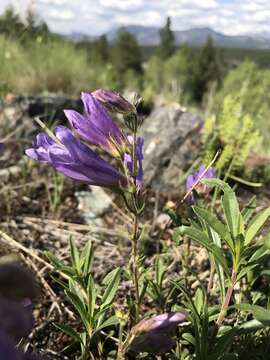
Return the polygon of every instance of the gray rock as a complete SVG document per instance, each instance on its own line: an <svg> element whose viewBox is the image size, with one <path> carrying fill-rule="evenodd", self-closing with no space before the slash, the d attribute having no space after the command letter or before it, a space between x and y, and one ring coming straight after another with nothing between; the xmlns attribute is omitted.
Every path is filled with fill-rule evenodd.
<svg viewBox="0 0 270 360"><path fill-rule="evenodd" d="M145 145L144 152L145 156L144 163L144 177L146 186L149 185L153 188L165 193L179 191L180 181L186 171L192 164L198 155L200 146L200 130L202 127L202 120L198 115L185 111L178 106L173 106L169 107L160 107L154 110L150 116L145 120L139 134L145 138Z"/></svg>
<svg viewBox="0 0 270 360"><path fill-rule="evenodd" d="M58 123L66 123L66 119L62 109L72 109L80 111L82 110L82 104L80 99L75 99L62 96L15 96L11 94L2 99L0 97L0 138L3 137L13 131L12 139L26 137L36 131L38 127L34 121L33 118L37 116L44 122L53 123L55 120Z"/></svg>
<svg viewBox="0 0 270 360"><path fill-rule="evenodd" d="M90 186L90 191L84 191L76 192L75 194L78 200L78 207L87 224L101 226L102 224L102 216L106 211L109 207L111 203L111 199L109 195L100 187Z"/></svg>

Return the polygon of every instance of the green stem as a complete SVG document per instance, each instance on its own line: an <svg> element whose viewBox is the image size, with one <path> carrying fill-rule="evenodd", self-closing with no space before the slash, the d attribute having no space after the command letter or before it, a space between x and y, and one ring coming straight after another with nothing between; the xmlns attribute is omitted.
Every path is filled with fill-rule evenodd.
<svg viewBox="0 0 270 360"><path fill-rule="evenodd" d="M221 325L226 315L227 311L234 289L237 277L237 270L236 272L233 268L232 273L229 287L228 288L222 305L217 322L216 323L217 328L219 328Z"/></svg>
<svg viewBox="0 0 270 360"><path fill-rule="evenodd" d="M138 262L138 258L137 260L138 254L138 216L136 213L134 216L134 225L132 243L132 271L133 283L135 295L136 316L136 321L138 321L140 312L140 305L139 284L139 279Z"/></svg>
<svg viewBox="0 0 270 360"><path fill-rule="evenodd" d="M209 298L213 285L214 278L215 272L215 263L213 258L211 255L210 264L210 275L208 284L207 289L207 295Z"/></svg>
<svg viewBox="0 0 270 360"><path fill-rule="evenodd" d="M119 330L119 340L117 356L117 360L124 360L123 347L123 326L120 321Z"/></svg>

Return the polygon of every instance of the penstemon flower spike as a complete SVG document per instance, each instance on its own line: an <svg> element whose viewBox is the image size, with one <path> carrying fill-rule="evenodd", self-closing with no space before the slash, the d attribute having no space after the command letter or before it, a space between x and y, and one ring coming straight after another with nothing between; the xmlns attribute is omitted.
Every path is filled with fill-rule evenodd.
<svg viewBox="0 0 270 360"><path fill-rule="evenodd" d="M106 187L122 195L129 210L134 215L134 229L131 238L132 243L131 270L133 282L136 313L135 318L139 320L140 308L139 283L138 256L139 224L139 217L145 207L142 199L143 179L143 150L144 140L137 135L139 123L136 106L131 104L117 93L104 90L98 90L92 93L82 93L81 97L84 107L84 115L72 110L65 110L64 112L71 126L71 130L64 126L57 126L54 133L41 122L37 121L46 132L37 135L32 147L26 150L26 155L33 159L51 166L71 179L91 185ZM120 112L129 118L130 128L132 135L126 135L108 113L107 109L113 112ZM118 166L112 166L92 149L92 145L104 150L117 160Z"/></svg>

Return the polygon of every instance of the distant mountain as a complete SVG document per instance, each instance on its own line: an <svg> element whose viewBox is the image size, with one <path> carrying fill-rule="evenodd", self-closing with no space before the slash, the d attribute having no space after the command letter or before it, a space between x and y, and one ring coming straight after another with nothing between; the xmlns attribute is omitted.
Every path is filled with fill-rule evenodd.
<svg viewBox="0 0 270 360"><path fill-rule="evenodd" d="M188 30L178 31L174 31L174 33L177 45L187 43L191 46L200 47L206 42L208 37L211 36L216 46L220 47L229 48L227 47L236 48L263 49L270 49L270 33L265 33L258 35L247 35L229 36L215 31L210 28L205 27L201 28L193 28ZM159 33L160 29L157 27L148 27L137 25L129 25L124 28L135 36L140 45L145 46L157 46L159 43ZM76 42L86 40L90 41L95 39L95 37L76 32L74 32L68 35L68 38ZM119 28L114 28L105 34L110 42L112 42L116 39Z"/></svg>
<svg viewBox="0 0 270 360"><path fill-rule="evenodd" d="M243 48L266 49L270 48L270 35L268 34L257 35L229 36L215 31L209 28L205 27L203 28L193 28L188 30L178 31L174 31L175 38L178 45L185 43L187 43L192 46L200 46L204 44L209 36L211 36L216 46L223 47ZM159 28L155 27L147 27L136 25L129 25L124 28L135 36L140 45L157 46L159 43ZM109 41L113 42L117 35L118 29L112 29L106 34Z"/></svg>
<svg viewBox="0 0 270 360"><path fill-rule="evenodd" d="M95 37L87 35L83 33L79 32L73 32L67 35L64 36L71 40L75 42L84 41L90 41L94 39Z"/></svg>
<svg viewBox="0 0 270 360"><path fill-rule="evenodd" d="M157 46L159 43L159 30L161 30L157 27L146 27L138 25L130 25L125 27L124 27L127 31L131 33L135 36L137 40L140 45L146 45ZM119 28L115 28L106 33L106 35L109 41L112 42L116 39Z"/></svg>

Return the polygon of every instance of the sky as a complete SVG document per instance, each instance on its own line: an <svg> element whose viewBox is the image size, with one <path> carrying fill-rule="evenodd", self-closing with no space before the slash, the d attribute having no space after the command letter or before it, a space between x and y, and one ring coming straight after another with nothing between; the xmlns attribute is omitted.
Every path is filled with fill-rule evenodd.
<svg viewBox="0 0 270 360"><path fill-rule="evenodd" d="M47 23L52 31L65 34L69 34L73 32L77 32L95 36L105 33L109 30L124 25L139 25L160 27L164 24L166 16L170 16L173 30L183 30L195 27L209 27L219 32L229 35L239 35L259 33L266 33L270 36L270 0L154 0L0 0L0 13L2 13L7 6L12 4L18 13L24 14L27 7L31 6L37 15Z"/></svg>

